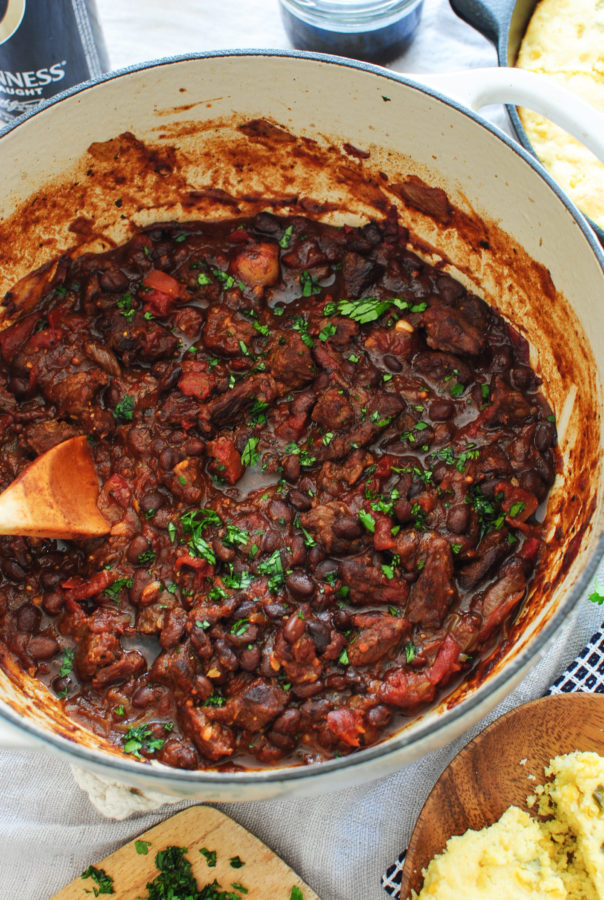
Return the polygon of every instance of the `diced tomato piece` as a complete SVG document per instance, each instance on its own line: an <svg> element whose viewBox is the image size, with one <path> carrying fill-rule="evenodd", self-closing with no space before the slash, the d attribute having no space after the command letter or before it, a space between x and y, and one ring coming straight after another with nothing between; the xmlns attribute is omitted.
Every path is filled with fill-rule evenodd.
<svg viewBox="0 0 604 900"><path fill-rule="evenodd" d="M395 545L395 541L392 535L391 531L393 524L391 519L383 513L374 513L375 525L375 530L373 540L375 549L379 551L392 549Z"/></svg>
<svg viewBox="0 0 604 900"><path fill-rule="evenodd" d="M252 239L251 235L246 229L242 228L237 228L228 235L227 238L228 241L234 243L245 243Z"/></svg>
<svg viewBox="0 0 604 900"><path fill-rule="evenodd" d="M185 361L181 364L182 374L178 382L178 388L184 395L195 397L200 400L206 400L211 393L215 382L214 376L208 374L206 362L201 361Z"/></svg>
<svg viewBox="0 0 604 900"><path fill-rule="evenodd" d="M212 458L210 465L211 471L229 484L235 484L243 474L244 470L241 460L241 456L230 439L221 435L215 440L208 443L207 448L207 452Z"/></svg>
<svg viewBox="0 0 604 900"><path fill-rule="evenodd" d="M392 466L399 464L400 460L391 454L385 454L378 460L375 472L375 476L382 479L390 475Z"/></svg>
<svg viewBox="0 0 604 900"><path fill-rule="evenodd" d="M93 596L99 593L119 578L117 571L103 570L95 575L87 581L84 580L78 576L71 577L62 582L61 586L66 592L66 597L71 601L78 602Z"/></svg>
<svg viewBox="0 0 604 900"><path fill-rule="evenodd" d="M525 541L518 554L518 556L531 562L534 562L541 545L541 540L535 537L528 537Z"/></svg>
<svg viewBox="0 0 604 900"><path fill-rule="evenodd" d="M0 354L7 363L14 357L31 335L40 317L38 313L26 317L6 328L0 332Z"/></svg>
<svg viewBox="0 0 604 900"><path fill-rule="evenodd" d="M380 699L386 703L408 711L432 700L435 694L435 687L427 677L425 671L419 672L408 672L402 669L397 669L388 672L379 690Z"/></svg>
<svg viewBox="0 0 604 900"><path fill-rule="evenodd" d="M195 569L199 572L204 575L212 576L215 568L205 559L201 557L194 557L188 553L178 557L175 561L174 566L177 571L185 565Z"/></svg>
<svg viewBox="0 0 604 900"><path fill-rule="evenodd" d="M301 412L290 416L275 427L275 434L279 437L286 441L297 441L304 431L308 418L308 413Z"/></svg>
<svg viewBox="0 0 604 900"><path fill-rule="evenodd" d="M511 522L524 522L534 513L538 506L539 502L536 496L520 487L515 486L507 482L500 482L495 485L495 496L499 493L503 493L502 507L508 518Z"/></svg>
<svg viewBox="0 0 604 900"><path fill-rule="evenodd" d="M363 717L362 713L358 710L353 710L344 707L339 709L328 711L326 718L327 726L337 739L351 747L358 747L360 744L360 739L366 730L364 726Z"/></svg>
<svg viewBox="0 0 604 900"><path fill-rule="evenodd" d="M129 507L132 494L131 488L129 483L123 476L118 473L113 473L105 482L102 488L100 500L102 499L105 503L109 503L113 502L119 505L123 510Z"/></svg>
<svg viewBox="0 0 604 900"><path fill-rule="evenodd" d="M146 310L161 317L167 314L177 299L186 296L184 285L168 274L156 269L152 269L144 276L142 296Z"/></svg>
<svg viewBox="0 0 604 900"><path fill-rule="evenodd" d="M428 678L434 685L438 684L461 668L459 661L459 655L461 651L461 647L451 634L447 634L440 648L434 663L426 672Z"/></svg>
<svg viewBox="0 0 604 900"><path fill-rule="evenodd" d="M60 330L53 328L47 328L32 335L32 336L27 343L27 351L35 351L43 349L50 349L55 346L56 346L62 337L62 333Z"/></svg>

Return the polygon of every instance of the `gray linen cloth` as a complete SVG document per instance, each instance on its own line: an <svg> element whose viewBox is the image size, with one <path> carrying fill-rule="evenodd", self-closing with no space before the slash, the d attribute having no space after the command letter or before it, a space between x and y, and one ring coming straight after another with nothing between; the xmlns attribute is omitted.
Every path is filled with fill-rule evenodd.
<svg viewBox="0 0 604 900"><path fill-rule="evenodd" d="M287 799L223 805L221 809L260 838L293 867L324 900L385 900L380 877L406 846L415 820L436 778L460 747L491 719L511 707L540 695L577 653L599 625L602 611L584 598L574 621L569 621L547 653L518 689L478 727L450 746L434 752L387 778L307 799ZM190 802L185 801L150 812L137 813L123 821L108 820L95 809L86 793L77 786L69 764L44 748L28 751L0 750L0 900L45 900L86 868ZM281 25L276 0L181 0L168 4L160 0L96 0L113 68L159 57L205 50L241 47L290 47ZM425 0L422 24L413 45L391 68L401 72L423 73L497 64L494 48L453 14L446 0ZM483 111L492 122L509 131L505 114L497 107Z"/></svg>

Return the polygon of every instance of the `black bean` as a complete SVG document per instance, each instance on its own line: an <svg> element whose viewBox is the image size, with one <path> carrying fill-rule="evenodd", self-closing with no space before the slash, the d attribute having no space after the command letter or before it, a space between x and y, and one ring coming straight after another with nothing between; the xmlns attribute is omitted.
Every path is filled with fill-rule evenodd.
<svg viewBox="0 0 604 900"><path fill-rule="evenodd" d="M369 723L375 727L384 727L390 720L392 716L391 712L387 706L380 704L370 709L367 714L367 719Z"/></svg>
<svg viewBox="0 0 604 900"><path fill-rule="evenodd" d="M470 507L466 504L458 504L450 508L447 512L446 523L449 530L456 534L461 534L467 531L470 523Z"/></svg>
<svg viewBox="0 0 604 900"><path fill-rule="evenodd" d="M305 699L314 696L324 690L324 683L320 680L313 683L301 684L293 686L292 691L298 698Z"/></svg>
<svg viewBox="0 0 604 900"><path fill-rule="evenodd" d="M396 502L394 506L394 513L398 522L404 524L411 520L414 517L411 511L412 505L407 499L401 499Z"/></svg>
<svg viewBox="0 0 604 900"><path fill-rule="evenodd" d="M300 474L300 461L298 455L289 455L283 462L283 474L285 479L292 483L296 482Z"/></svg>
<svg viewBox="0 0 604 900"><path fill-rule="evenodd" d="M533 438L535 446L539 452L543 453L555 444L556 431L554 425L548 422L539 422L536 427L534 437Z"/></svg>
<svg viewBox="0 0 604 900"><path fill-rule="evenodd" d="M391 371L396 372L400 372L402 369L402 364L399 359L395 356L391 354L385 354L383 358L383 362Z"/></svg>
<svg viewBox="0 0 604 900"><path fill-rule="evenodd" d="M308 621L307 630L312 638L318 654L323 654L331 642L331 631L328 625L319 620L313 619Z"/></svg>
<svg viewBox="0 0 604 900"><path fill-rule="evenodd" d="M451 418L455 411L455 406L450 400L444 399L441 399L431 402L428 408L429 417L434 421L445 421Z"/></svg>
<svg viewBox="0 0 604 900"><path fill-rule="evenodd" d="M288 494L288 501L297 511L306 511L310 509L312 505L311 499L308 495L296 490L291 490Z"/></svg>
<svg viewBox="0 0 604 900"><path fill-rule="evenodd" d="M166 504L166 499L160 491L152 491L144 494L141 500L141 506L144 512L156 511Z"/></svg>
<svg viewBox="0 0 604 900"><path fill-rule="evenodd" d="M14 582L21 583L26 580L26 572L19 563L12 559L3 559L1 566L2 571L6 578Z"/></svg>
<svg viewBox="0 0 604 900"><path fill-rule="evenodd" d="M128 547L126 555L128 560L132 563L135 564L139 563L139 557L150 549L148 539L142 535L138 535L133 538Z"/></svg>
<svg viewBox="0 0 604 900"><path fill-rule="evenodd" d="M511 370L510 375L510 382L512 386L522 391L527 389L533 385L534 381L534 376L532 370L526 366L519 366Z"/></svg>
<svg viewBox="0 0 604 900"><path fill-rule="evenodd" d="M274 722L272 728L275 731L285 734L291 734L296 732L300 726L301 716L299 709L295 708L291 708L284 711Z"/></svg>
<svg viewBox="0 0 604 900"><path fill-rule="evenodd" d="M341 538L351 540L360 537L363 532L363 527L357 518L350 516L342 516L334 522L333 530L336 535Z"/></svg>
<svg viewBox="0 0 604 900"><path fill-rule="evenodd" d="M56 639L50 635L39 634L31 637L27 646L27 651L30 657L35 660L46 660L51 658L58 652L60 648Z"/></svg>
<svg viewBox="0 0 604 900"><path fill-rule="evenodd" d="M239 662L241 667L244 671L253 672L255 671L260 661L261 656L260 649L255 646L251 647L246 647L239 653Z"/></svg>
<svg viewBox="0 0 604 900"><path fill-rule="evenodd" d="M327 580L332 579L337 577L339 570L338 564L330 559L325 559L318 563L315 568L315 575L318 579Z"/></svg>
<svg viewBox="0 0 604 900"><path fill-rule="evenodd" d="M38 630L41 619L41 613L39 609L31 603L24 603L18 610L16 614L16 622L18 630L25 632L33 632Z"/></svg>
<svg viewBox="0 0 604 900"><path fill-rule="evenodd" d="M63 609L64 597L62 593L56 592L50 592L43 595L42 605L45 612L51 615L56 615Z"/></svg>
<svg viewBox="0 0 604 900"><path fill-rule="evenodd" d="M296 612L288 619L283 628L283 635L288 642L292 644L296 642L304 633L306 629L306 620Z"/></svg>
<svg viewBox="0 0 604 900"><path fill-rule="evenodd" d="M314 569L325 557L325 551L318 545L314 545L316 546L311 547L308 554L308 559L310 567Z"/></svg>
<svg viewBox="0 0 604 900"><path fill-rule="evenodd" d="M271 518L281 524L289 523L292 518L292 513L288 506L284 501L278 500L274 500L269 503L268 512Z"/></svg>
<svg viewBox="0 0 604 900"><path fill-rule="evenodd" d="M310 596L314 591L314 585L311 577L303 572L293 572L286 577L286 587L295 595L303 597Z"/></svg>
<svg viewBox="0 0 604 900"><path fill-rule="evenodd" d="M99 277L99 284L103 291L112 292L124 292L128 290L129 282L125 274L119 268L111 268L104 271Z"/></svg>
<svg viewBox="0 0 604 900"><path fill-rule="evenodd" d="M45 589L50 590L54 589L58 585L60 581L65 579L64 573L55 569L44 569L40 575L40 580Z"/></svg>
<svg viewBox="0 0 604 900"><path fill-rule="evenodd" d="M343 609L336 609L333 614L333 623L339 630L344 631L351 627L352 622L350 614Z"/></svg>
<svg viewBox="0 0 604 900"><path fill-rule="evenodd" d="M163 450L162 450L159 456L159 461L161 468L167 471L172 469L176 464L178 460L177 455L174 450L168 448Z"/></svg>

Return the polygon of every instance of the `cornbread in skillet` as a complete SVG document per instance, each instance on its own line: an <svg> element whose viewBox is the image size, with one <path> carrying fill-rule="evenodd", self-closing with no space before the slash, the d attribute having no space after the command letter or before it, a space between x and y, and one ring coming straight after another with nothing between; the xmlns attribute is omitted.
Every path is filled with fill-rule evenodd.
<svg viewBox="0 0 604 900"><path fill-rule="evenodd" d="M552 760L545 774L553 779L537 788L528 805L535 805L543 821L533 818L525 811L514 806L508 808L496 823L479 831L468 830L464 835L451 837L444 852L432 860L425 872L424 884L417 900L453 900L462 896L466 900L553 898L564 900L601 900L604 896L604 854L601 849L604 843L604 759L597 754L575 752Z"/></svg>
<svg viewBox="0 0 604 900"><path fill-rule="evenodd" d="M604 2L600 0L542 0L537 5L522 42L516 65L521 68L547 75L574 92L600 111L604 113ZM533 111L519 108L521 122L536 153L550 173L582 211L600 226L604 227L604 165L586 148L562 129Z"/></svg>

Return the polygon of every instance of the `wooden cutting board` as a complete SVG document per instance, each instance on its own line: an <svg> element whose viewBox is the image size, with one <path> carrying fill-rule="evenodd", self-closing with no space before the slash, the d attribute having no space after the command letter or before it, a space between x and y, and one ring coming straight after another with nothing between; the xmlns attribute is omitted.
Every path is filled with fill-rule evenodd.
<svg viewBox="0 0 604 900"><path fill-rule="evenodd" d="M216 880L223 890L240 893L243 900L291 900L293 887L299 888L301 895L294 892L294 898L306 900L319 900L318 896L305 884L299 876L262 842L221 812L211 807L201 805L186 809L140 835L103 860L93 863L97 870L102 870L113 879L113 896L122 900L136 900L147 896L146 884L159 874L154 862L157 852L169 846L187 847L186 856L190 863L200 891L208 884ZM88 900L100 886L91 878L78 877L49 900ZM216 864L212 867L208 865L207 855L200 850L215 852ZM237 857L245 863L239 867L232 867L230 860ZM246 888L247 892L237 891L234 882Z"/></svg>

